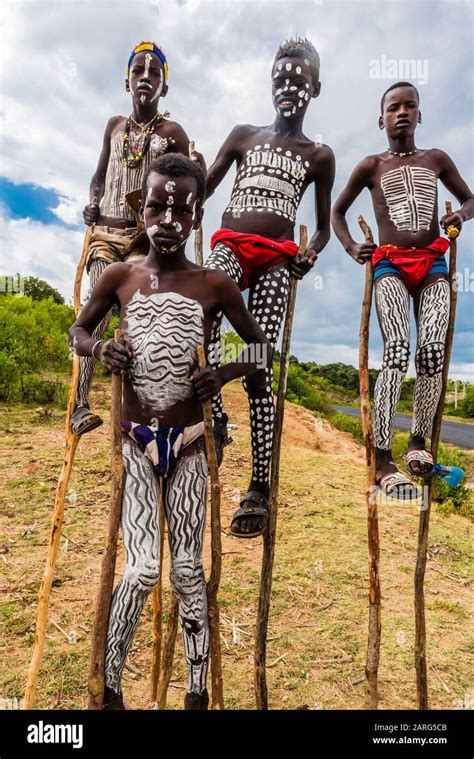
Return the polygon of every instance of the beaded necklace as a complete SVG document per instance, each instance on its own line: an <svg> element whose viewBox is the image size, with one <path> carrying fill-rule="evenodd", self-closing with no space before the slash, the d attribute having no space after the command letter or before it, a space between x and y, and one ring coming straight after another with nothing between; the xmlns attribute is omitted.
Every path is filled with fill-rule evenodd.
<svg viewBox="0 0 474 759"><path fill-rule="evenodd" d="M129 116L126 123L124 132L122 158L124 164L131 168L135 168L139 166L149 149L152 136L157 123L165 117L158 111L153 118L146 125L140 126L133 118L133 116ZM141 135L138 141L130 143L130 134L132 122L141 129Z"/></svg>

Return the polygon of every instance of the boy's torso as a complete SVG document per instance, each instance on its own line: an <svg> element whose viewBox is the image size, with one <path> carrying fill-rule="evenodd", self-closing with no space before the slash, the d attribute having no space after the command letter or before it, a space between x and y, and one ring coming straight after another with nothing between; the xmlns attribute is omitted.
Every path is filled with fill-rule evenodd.
<svg viewBox="0 0 474 759"><path fill-rule="evenodd" d="M144 173L149 164L165 153L171 150L174 143L173 132L175 123L164 120L157 123L150 141L149 148L142 161L135 167L128 167L123 160L123 146L124 134L127 118L119 116L110 136L110 153L105 182L104 195L101 201L101 213L96 223L97 225L124 228L135 223L135 218L132 210L128 205L125 198L128 193L141 188ZM132 142L140 137L140 129L132 124L130 136Z"/></svg>
<svg viewBox="0 0 474 759"><path fill-rule="evenodd" d="M424 248L432 243L439 235L437 184L440 168L431 150L419 150L415 155L404 157L394 156L386 152L374 157L374 167L368 185L372 195L373 205L378 227L378 239L379 245L391 244L406 247Z"/></svg>
<svg viewBox="0 0 474 759"><path fill-rule="evenodd" d="M326 151L325 145L318 148L305 136L284 136L276 133L269 127L260 127L248 126L244 136L237 147L237 172L230 199L222 217L222 227L229 228L235 231L256 234L278 240L293 239L296 212L306 188L314 180L317 173L317 150Z"/></svg>
<svg viewBox="0 0 474 759"><path fill-rule="evenodd" d="M124 377L123 418L146 424L157 423L161 426L189 426L202 420L202 409L189 378L197 368L197 346L207 347L214 315L217 307L215 289L212 285L213 273L190 264L183 270L159 274L144 262L124 264L128 269L116 294L120 303L120 325L133 351L132 367Z"/></svg>

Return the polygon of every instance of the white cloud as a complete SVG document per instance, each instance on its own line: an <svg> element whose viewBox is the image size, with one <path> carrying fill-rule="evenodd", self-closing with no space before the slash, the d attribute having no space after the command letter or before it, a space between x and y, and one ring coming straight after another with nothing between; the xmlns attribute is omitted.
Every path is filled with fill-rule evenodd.
<svg viewBox="0 0 474 759"><path fill-rule="evenodd" d="M468 181L472 180L470 141L471 106L466 97L470 55L473 6L462 2L385 3L301 0L291 4L278 0L219 2L212 0L151 0L132 4L125 2L20 2L8 4L8 22L2 38L2 88L4 112L1 162L3 175L15 182L29 182L56 190L61 199L54 212L63 221L75 223L87 198L90 179L96 166L106 122L111 115L130 112L130 99L124 89L124 68L130 50L139 40L153 38L166 50L170 68L170 91L162 104L196 142L210 164L225 136L236 123L269 124L273 118L270 91L270 68L279 42L292 35L307 35L321 52L322 94L312 103L304 126L307 136L321 135L337 154L336 198L354 165L365 155L383 150L387 144L377 125L381 93L393 82L369 78L369 62L382 56L428 60L428 83L421 88L423 123L417 135L421 146L439 145L453 156ZM316 351L324 351L334 360L356 362L363 274L333 238L316 265L324 280L324 289L316 291L310 280L300 283L294 329L295 352L302 359L312 359ZM7 245L22 257L32 272L47 271L49 281L69 297L83 234L59 227L8 221L4 230ZM218 228L233 180L233 169L206 206L204 225L205 251L213 231ZM362 194L348 218L354 235L358 237L357 214L362 213L375 230L369 192ZM458 305L458 329L472 330L472 294L464 293ZM472 331L470 341L456 339L452 366L466 367L472 356ZM313 190L302 201L297 219L314 229ZM474 223L470 222L459 241L459 260L465 262L474 242ZM380 337L375 319L370 333L373 356L381 356ZM30 243L33 228L38 248L26 254L23 244ZM440 187L440 216L448 194Z"/></svg>

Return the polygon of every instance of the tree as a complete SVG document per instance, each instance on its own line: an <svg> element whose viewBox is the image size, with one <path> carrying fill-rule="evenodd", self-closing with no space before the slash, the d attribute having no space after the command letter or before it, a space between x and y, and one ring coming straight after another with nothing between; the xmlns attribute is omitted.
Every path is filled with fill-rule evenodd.
<svg viewBox="0 0 474 759"><path fill-rule="evenodd" d="M23 291L24 295L30 296L33 300L40 301L50 297L58 304L64 304L64 299L59 292L55 289L47 282L36 277L31 276L24 279L24 287Z"/></svg>

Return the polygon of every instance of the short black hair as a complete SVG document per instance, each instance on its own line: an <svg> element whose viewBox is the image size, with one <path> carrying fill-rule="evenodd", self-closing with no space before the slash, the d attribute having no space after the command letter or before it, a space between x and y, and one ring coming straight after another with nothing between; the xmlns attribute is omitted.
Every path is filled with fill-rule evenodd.
<svg viewBox="0 0 474 759"><path fill-rule="evenodd" d="M288 39L281 43L273 62L272 71L279 60L283 58L307 58L309 61L313 82L319 82L320 62L320 57L317 51L311 42L306 38L297 37Z"/></svg>
<svg viewBox="0 0 474 759"><path fill-rule="evenodd" d="M168 153L151 162L144 174L142 186L142 204L145 205L148 180L151 173L157 173L163 176L176 177L188 176L193 178L196 182L197 188L196 196L197 206L199 207L204 203L206 188L206 180L203 172L198 163L183 155L175 153Z"/></svg>
<svg viewBox="0 0 474 759"><path fill-rule="evenodd" d="M384 103L386 95L393 90L402 87L410 87L414 89L417 95L418 103L420 102L419 92L416 87L412 83L405 81L399 81L390 86L384 93L381 100L381 113L383 114Z"/></svg>

